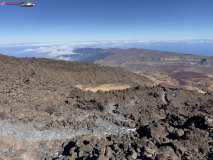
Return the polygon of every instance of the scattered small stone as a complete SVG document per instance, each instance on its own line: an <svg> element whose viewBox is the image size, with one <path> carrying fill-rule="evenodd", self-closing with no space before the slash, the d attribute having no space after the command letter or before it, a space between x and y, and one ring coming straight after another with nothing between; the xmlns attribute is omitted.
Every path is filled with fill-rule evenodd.
<svg viewBox="0 0 213 160"><path fill-rule="evenodd" d="M135 150L133 150L132 153L131 157L134 159L138 158L137 157L137 152L136 154Z"/></svg>
<svg viewBox="0 0 213 160"><path fill-rule="evenodd" d="M93 150L93 147L89 144L85 145L84 143L80 148L80 149L78 150L83 151L88 153Z"/></svg>
<svg viewBox="0 0 213 160"><path fill-rule="evenodd" d="M84 142L80 139L78 139L78 141L77 139L75 143L76 147L81 147L81 146L83 143Z"/></svg>

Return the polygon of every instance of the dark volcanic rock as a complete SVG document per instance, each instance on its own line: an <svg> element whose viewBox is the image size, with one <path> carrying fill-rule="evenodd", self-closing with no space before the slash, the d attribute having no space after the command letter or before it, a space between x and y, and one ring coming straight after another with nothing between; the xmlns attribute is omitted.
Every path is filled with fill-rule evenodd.
<svg viewBox="0 0 213 160"><path fill-rule="evenodd" d="M163 127L158 123L152 123L154 124L150 124L146 129L146 132L148 136L157 138L161 137L165 137L166 135L166 133L164 131L164 127Z"/></svg>
<svg viewBox="0 0 213 160"><path fill-rule="evenodd" d="M84 142L80 139L78 139L75 143L76 147L81 147L81 146L83 143Z"/></svg>
<svg viewBox="0 0 213 160"><path fill-rule="evenodd" d="M5 112L0 112L0 119L4 119L5 115Z"/></svg>
<svg viewBox="0 0 213 160"><path fill-rule="evenodd" d="M135 159L161 160L174 159L197 159L208 160L212 158L213 146L213 111L212 107L213 103L213 93L200 94L195 92L186 90L162 91L157 88L148 88L142 85L148 79L129 72L121 68L102 67L88 63L71 62L42 59L27 58L25 59L9 57L0 55L0 79L5 79L0 81L0 122L1 127L0 134L1 138L0 145L0 159L24 159L28 159L32 157L36 159L75 159L116 159L120 160ZM76 85L87 85L88 84L95 85L120 83L129 85L130 88L121 90L101 91L96 92L80 90ZM167 98L169 102L166 106L162 100L162 94L167 94ZM18 127L18 132L12 128Z"/></svg>
<svg viewBox="0 0 213 160"><path fill-rule="evenodd" d="M93 148L90 144L85 145L84 143L80 148L79 150L85 152L89 153L90 152L94 149Z"/></svg>

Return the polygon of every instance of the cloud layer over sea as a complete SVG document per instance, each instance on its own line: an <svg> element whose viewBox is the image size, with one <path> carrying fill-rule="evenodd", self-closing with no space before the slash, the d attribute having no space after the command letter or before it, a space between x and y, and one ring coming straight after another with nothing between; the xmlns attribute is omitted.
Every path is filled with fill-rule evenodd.
<svg viewBox="0 0 213 160"><path fill-rule="evenodd" d="M72 60L62 56L65 55L78 54L72 51L77 48L119 48L127 49L130 48L140 48L157 50L175 52L193 54L208 56L213 56L213 39L200 39L198 40L146 40L124 41L100 41L78 42L69 42L47 43L31 43L9 44L0 44L0 54L18 57L32 57L49 58L53 58L60 57L56 59Z"/></svg>

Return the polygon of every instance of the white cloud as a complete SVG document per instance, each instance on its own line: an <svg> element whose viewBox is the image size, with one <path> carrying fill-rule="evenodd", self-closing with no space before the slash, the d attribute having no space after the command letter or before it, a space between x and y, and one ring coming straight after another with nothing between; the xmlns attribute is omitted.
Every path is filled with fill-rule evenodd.
<svg viewBox="0 0 213 160"><path fill-rule="evenodd" d="M60 56L60 57L56 59L60 60L64 60L69 61L71 59L66 57Z"/></svg>
<svg viewBox="0 0 213 160"><path fill-rule="evenodd" d="M57 43L57 45L53 45L45 47L40 47L33 49L26 49L22 51L16 52L16 54L32 52L36 52L34 53L39 57L53 58L61 55L64 55L77 54L73 52L74 47L73 45L63 44L58 45Z"/></svg>

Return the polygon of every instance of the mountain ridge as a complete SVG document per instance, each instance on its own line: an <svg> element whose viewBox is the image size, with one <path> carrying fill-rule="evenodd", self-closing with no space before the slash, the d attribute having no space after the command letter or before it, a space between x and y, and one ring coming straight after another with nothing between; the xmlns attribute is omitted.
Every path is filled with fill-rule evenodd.
<svg viewBox="0 0 213 160"><path fill-rule="evenodd" d="M213 91L213 82L212 78L213 74L213 57L181 53L153 50L133 48L127 49L112 48L106 49L85 48L81 48L77 50L79 54L88 54L86 58L80 58L75 61L91 62L103 66L121 67L125 68L130 71L141 75L146 76L156 83L161 83L159 82L165 81L175 85L179 85L187 87L189 89L195 90L199 92L204 93L208 91ZM177 71L177 75L181 75L180 77L174 76ZM194 74L194 78L190 77L191 74ZM108 55L104 53L109 53Z"/></svg>

